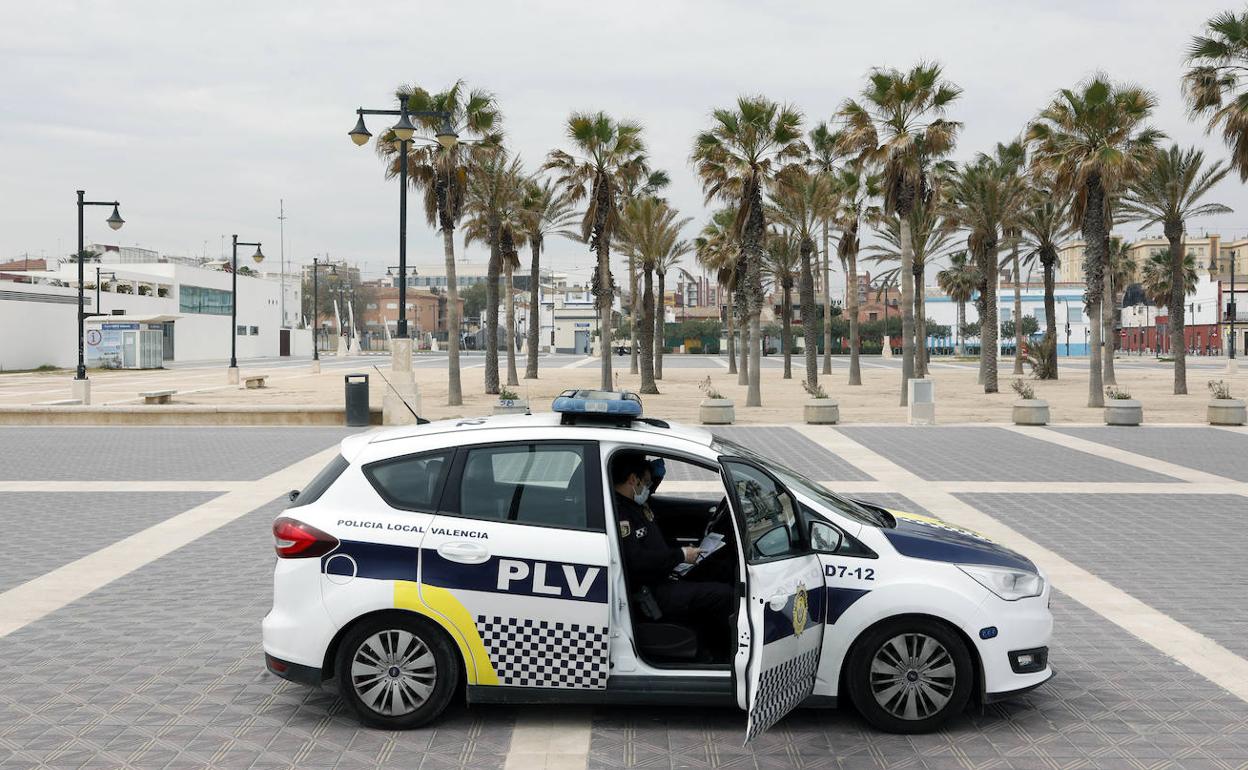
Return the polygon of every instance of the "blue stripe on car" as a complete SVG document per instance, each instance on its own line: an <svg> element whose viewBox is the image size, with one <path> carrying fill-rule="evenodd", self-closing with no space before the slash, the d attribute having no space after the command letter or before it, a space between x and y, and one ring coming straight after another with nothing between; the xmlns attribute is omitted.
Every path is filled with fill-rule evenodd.
<svg viewBox="0 0 1248 770"><path fill-rule="evenodd" d="M883 529L883 534L900 554L913 558L953 563L986 565L1018 569L1034 573L1038 570L1029 559L1011 550L983 538L950 527L897 517L895 529Z"/></svg>

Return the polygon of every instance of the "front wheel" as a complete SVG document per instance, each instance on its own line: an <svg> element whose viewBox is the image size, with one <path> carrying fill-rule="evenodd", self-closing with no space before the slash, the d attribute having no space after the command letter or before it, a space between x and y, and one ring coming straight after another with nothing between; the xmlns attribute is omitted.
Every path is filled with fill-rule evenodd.
<svg viewBox="0 0 1248 770"><path fill-rule="evenodd" d="M913 734L936 730L965 707L971 693L973 682L973 668L970 655L962 638L947 626L936 621L920 618L905 618L883 623L867 632L855 645L848 661L847 680L849 693L857 709L871 725L886 732Z"/></svg>
<svg viewBox="0 0 1248 770"><path fill-rule="evenodd" d="M361 622L349 631L340 644L336 661L336 671L340 693L364 723L373 727L394 730L415 728L433 720L444 711L458 683L459 671L454 651L443 633L425 619L400 613L386 613Z"/></svg>

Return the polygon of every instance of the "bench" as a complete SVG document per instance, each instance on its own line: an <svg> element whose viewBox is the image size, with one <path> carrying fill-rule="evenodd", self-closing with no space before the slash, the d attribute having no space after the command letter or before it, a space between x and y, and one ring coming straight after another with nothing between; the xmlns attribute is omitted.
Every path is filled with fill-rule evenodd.
<svg viewBox="0 0 1248 770"><path fill-rule="evenodd" d="M264 388L266 383L267 375L251 375L243 377L245 389L255 389Z"/></svg>
<svg viewBox="0 0 1248 770"><path fill-rule="evenodd" d="M170 403L171 397L178 392L172 389L167 390L161 390L144 392L138 393L144 400L144 404L166 404Z"/></svg>

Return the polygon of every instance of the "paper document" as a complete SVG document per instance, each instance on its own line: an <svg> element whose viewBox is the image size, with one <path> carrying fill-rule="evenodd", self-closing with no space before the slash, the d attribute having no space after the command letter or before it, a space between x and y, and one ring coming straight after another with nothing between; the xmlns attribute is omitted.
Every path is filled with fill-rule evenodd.
<svg viewBox="0 0 1248 770"><path fill-rule="evenodd" d="M691 564L687 563L683 563L674 568L673 574L679 577L684 575L701 561L724 546L724 539L723 535L716 533L708 533L697 547L703 552L699 556L697 562Z"/></svg>

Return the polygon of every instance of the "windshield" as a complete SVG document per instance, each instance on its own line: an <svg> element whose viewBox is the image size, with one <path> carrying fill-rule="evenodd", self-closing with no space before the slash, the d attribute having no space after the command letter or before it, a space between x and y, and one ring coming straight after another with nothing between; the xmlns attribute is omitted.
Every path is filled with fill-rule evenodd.
<svg viewBox="0 0 1248 770"><path fill-rule="evenodd" d="M711 446L716 451L722 454L741 456L752 460L776 475L785 485L854 520L870 526L890 528L895 527L895 522L891 516L883 511L868 507L835 494L822 485L789 468L761 455L742 445L730 440L716 437Z"/></svg>

